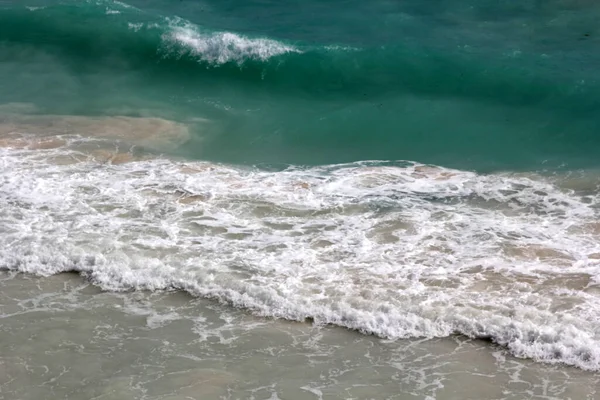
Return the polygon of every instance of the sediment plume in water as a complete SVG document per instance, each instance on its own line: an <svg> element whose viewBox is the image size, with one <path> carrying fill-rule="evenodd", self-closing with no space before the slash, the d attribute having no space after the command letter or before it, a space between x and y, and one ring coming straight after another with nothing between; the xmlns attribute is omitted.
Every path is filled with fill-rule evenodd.
<svg viewBox="0 0 600 400"><path fill-rule="evenodd" d="M186 142L189 138L188 128L183 124L159 118L140 118L119 116L111 117L58 116L52 115L5 115L0 115L0 138L2 146L9 146L24 147L30 140L32 146L39 148L48 147L57 147L64 141L63 136L73 137L77 136L91 138L118 140L123 143L161 150L172 150Z"/></svg>

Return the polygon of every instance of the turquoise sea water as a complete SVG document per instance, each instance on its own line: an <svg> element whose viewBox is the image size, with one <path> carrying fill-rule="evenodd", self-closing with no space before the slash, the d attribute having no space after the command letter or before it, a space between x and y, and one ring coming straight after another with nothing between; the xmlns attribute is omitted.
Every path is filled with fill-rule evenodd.
<svg viewBox="0 0 600 400"><path fill-rule="evenodd" d="M288 2L262 1L128 1L3 1L0 5L0 102L35 103L40 112L83 115L150 114L188 122L201 118L210 122L194 126L194 140L185 150L187 157L245 164L326 164L364 160L409 160L483 171L597 167L600 85L597 79L600 39L596 24L600 9L594 2L580 0L507 2L439 1L329 1Z"/></svg>
<svg viewBox="0 0 600 400"><path fill-rule="evenodd" d="M39 399L21 383L33 380L42 391L50 385L63 394L81 386L81 380L53 368L67 383L59 389L49 375L47 346L79 343L65 350L64 360L89 364L81 354L89 335L102 344L106 325L131 324L115 339L127 356L113 363L113 344L93 348L111 366L93 376L109 376L134 359L141 369L118 374L117 390L144 394L147 362L155 362L157 378L169 380L174 370L149 355L157 348L154 341L137 351L138 339L154 327L174 324L161 339L187 351L210 336L230 347L206 346L218 362L245 366L277 359L275 348L259 345L266 331L292 357L301 346L306 362L289 361L278 390L268 369L256 370L260 384L210 370L207 359L198 373L216 378L218 390L235 398L250 398L270 385L271 398L303 398L306 390L319 399L319 388L329 388L330 398L399 398L456 399L475 382L473 393L497 392L494 398L520 399L535 392L548 398L595 398L593 372L600 371L600 83L597 72L600 61L600 4L588 0L506 1L382 1L158 0L0 1L0 261L2 296L0 315L13 350L0 358L0 382L13 382L11 391ZM87 315L98 308L105 327L78 321L49 336L48 342L20 340L55 324L29 325L29 313ZM138 298L146 302L148 326L129 319L113 305ZM320 364L319 340L334 343L344 337L335 356ZM355 377L331 387L350 357ZM192 371L166 385L176 391L187 381L200 386ZM389 348L401 352L417 347L409 358L385 358ZM80 278L96 288L66 290ZM297 378L314 365L312 381L300 383ZM165 399L159 385L144 398ZM80 277L47 277L75 271ZM384 375L371 367L381 359ZM490 383L477 385L484 370ZM182 356L197 361L197 349ZM215 327L208 326L212 317L224 320ZM88 393L105 393L101 384ZM95 297L99 288L111 295ZM307 344L296 341L304 331Z"/></svg>

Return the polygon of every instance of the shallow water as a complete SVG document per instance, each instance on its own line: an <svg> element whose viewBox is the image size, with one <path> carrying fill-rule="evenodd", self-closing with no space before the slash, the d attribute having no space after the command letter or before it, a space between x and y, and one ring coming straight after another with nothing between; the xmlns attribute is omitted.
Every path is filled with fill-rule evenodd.
<svg viewBox="0 0 600 400"><path fill-rule="evenodd" d="M517 4L484 1L375 1L289 2L257 1L193 1L32 0L0 3L0 103L18 102L33 103L43 114L153 116L190 123L193 139L184 150L189 158L249 165L260 163L331 164L368 160L409 160L477 171L597 168L599 85L596 72L599 43L596 25L600 9L594 2L577 0L527 1ZM209 120L210 124L192 125L195 119Z"/></svg>
<svg viewBox="0 0 600 400"><path fill-rule="evenodd" d="M447 337L456 334L485 339L507 347L515 355L549 363L564 363L595 371L600 366L600 341L597 324L600 251L598 220L598 178L592 171L574 176L503 173L485 175L409 162L369 162L276 170L267 170L170 158L130 148L111 119L102 120L113 134L87 137L70 132L57 136L11 133L6 136L1 161L2 236L0 240L0 262L3 269L46 275L76 271L106 290L150 290L175 289L228 303L265 316L336 325L390 339ZM161 130L143 130L129 139L149 143ZM145 120L127 123L126 130Z"/></svg>
<svg viewBox="0 0 600 400"><path fill-rule="evenodd" d="M266 399L524 399L594 399L597 395L598 377L594 374L571 368L543 365L511 357L505 350L480 341L457 337L439 339L387 341L338 328L259 318L214 302L191 297L183 293L150 292L118 293L100 291L73 274L62 274L47 278L1 273L0 288L3 350L0 356L0 399L119 399L128 398L151 399L234 399L243 398Z"/></svg>
<svg viewBox="0 0 600 400"><path fill-rule="evenodd" d="M600 369L600 171L598 162L600 86L597 80L599 6L589 1L559 0L513 4L483 1L327 2L215 1L9 0L0 2L0 270L5 271L6 301L3 327L16 342L57 330L50 340L14 345L0 396L40 398L49 384L57 397L214 398L460 398L594 398L595 373ZM35 388L23 385L29 373L37 379ZM52 307L22 313L48 300ZM62 356L59 369L49 366L54 357ZM89 316L106 322L91 326ZM101 357L100 367L88 360Z"/></svg>

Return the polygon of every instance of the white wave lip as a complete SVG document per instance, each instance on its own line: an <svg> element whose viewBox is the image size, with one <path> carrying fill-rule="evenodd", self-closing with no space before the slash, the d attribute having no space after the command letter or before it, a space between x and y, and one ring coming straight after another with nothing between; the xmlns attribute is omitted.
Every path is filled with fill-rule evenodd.
<svg viewBox="0 0 600 400"><path fill-rule="evenodd" d="M253 310L262 315L335 324L388 338L441 337L456 333L493 340L516 355L550 363L564 363L590 370L600 370L600 225L598 221L599 191L588 189L598 182L567 182L578 189L539 176L485 175L414 164L396 167L358 164L269 172L203 163L180 163L158 159L114 165L87 161L58 165L51 161L75 152L67 147L48 149L0 149L0 268L45 275L76 270L107 290L144 289L179 289Z"/></svg>
<svg viewBox="0 0 600 400"><path fill-rule="evenodd" d="M242 64L247 61L252 60L265 61L273 57L289 53L299 53L300 51L294 47L286 45L274 40L263 38L250 38L230 32L200 33L192 24L185 24L181 26L172 23L169 32L164 35L163 39L170 51L174 51L180 54L188 53L202 61L215 65L225 64L231 62Z"/></svg>

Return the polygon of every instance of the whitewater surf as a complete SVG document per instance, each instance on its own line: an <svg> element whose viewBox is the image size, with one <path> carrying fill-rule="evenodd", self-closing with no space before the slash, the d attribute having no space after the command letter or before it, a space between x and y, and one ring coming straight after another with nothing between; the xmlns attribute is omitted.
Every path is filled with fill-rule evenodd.
<svg viewBox="0 0 600 400"><path fill-rule="evenodd" d="M598 6L565 1L508 6L458 2L456 7L408 2L275 4L226 2L41 1L0 3L0 316L8 350L0 356L0 392L15 398L50 398L47 393L74 398L436 398L594 398L600 364L600 234L597 117L600 93L595 69L597 43L591 22L600 14Z"/></svg>

